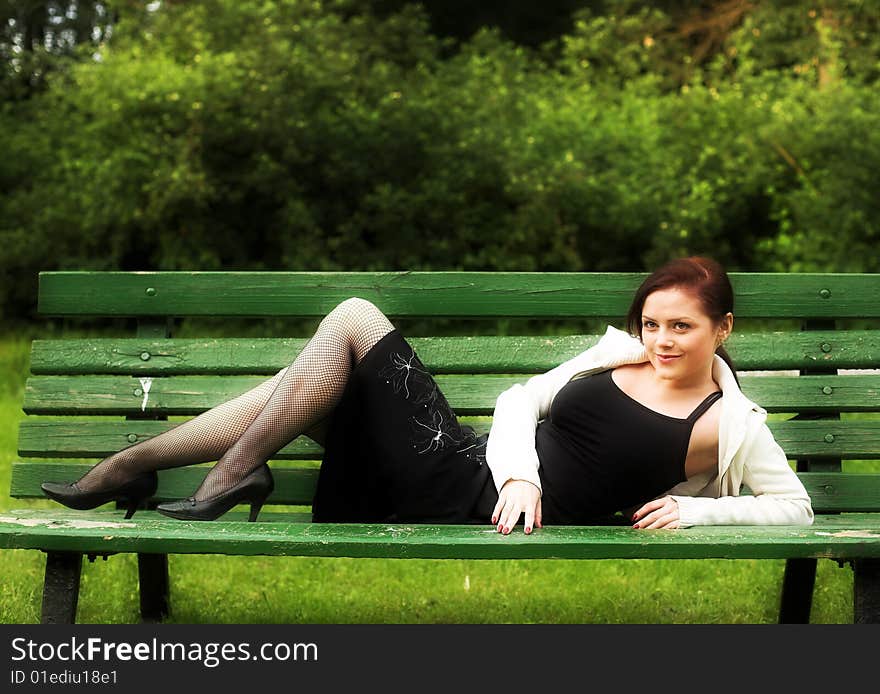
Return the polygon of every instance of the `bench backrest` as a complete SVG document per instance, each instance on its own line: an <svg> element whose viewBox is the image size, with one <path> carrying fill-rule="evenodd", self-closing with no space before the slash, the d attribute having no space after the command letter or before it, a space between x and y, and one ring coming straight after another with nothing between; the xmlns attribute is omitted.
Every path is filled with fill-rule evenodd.
<svg viewBox="0 0 880 694"><path fill-rule="evenodd" d="M372 301L392 319L472 319L601 320L619 327L644 273L387 272L363 273L262 272L48 272L40 274L39 311L44 316L135 317L138 327L134 334L117 337L34 340L23 408L27 416L19 430L19 461L13 467L11 496L42 499L41 481L75 479L97 460L175 425L167 417L196 415L255 386L291 362L309 337L177 339L170 335L170 317L217 316L319 319L345 298L358 296ZM880 459L880 373L838 373L842 370L880 370L880 275L732 273L738 323L728 345L746 395L782 418L771 418L771 429L804 480L818 512L880 511L880 475L863 473L853 461ZM599 334L478 335L461 329L457 335L430 337L407 336L461 418L480 432L488 431L496 396L513 384L557 365L599 341ZM310 505L321 449L303 436L281 450L272 464L276 482L271 504ZM185 497L195 489L208 468L195 466L162 473L157 500ZM743 321L762 327L756 332L739 331ZM755 374L766 370L786 370L785 374Z"/></svg>

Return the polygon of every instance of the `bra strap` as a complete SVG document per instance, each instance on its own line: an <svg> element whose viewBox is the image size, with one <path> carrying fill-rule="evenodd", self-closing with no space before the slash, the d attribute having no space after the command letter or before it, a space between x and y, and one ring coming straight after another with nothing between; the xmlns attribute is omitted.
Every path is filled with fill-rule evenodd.
<svg viewBox="0 0 880 694"><path fill-rule="evenodd" d="M687 419L688 422L694 423L718 400L722 397L723 393L720 391L715 391L705 398L703 402L695 409Z"/></svg>

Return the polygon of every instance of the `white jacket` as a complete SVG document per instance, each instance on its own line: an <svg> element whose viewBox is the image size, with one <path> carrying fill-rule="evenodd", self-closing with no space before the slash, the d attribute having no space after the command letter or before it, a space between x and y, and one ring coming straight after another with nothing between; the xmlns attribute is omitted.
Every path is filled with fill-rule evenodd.
<svg viewBox="0 0 880 694"><path fill-rule="evenodd" d="M744 396L728 365L716 354L712 374L723 393L719 432L718 470L715 474L680 484L667 492L678 502L681 526L704 525L810 525L814 519L810 498L766 424L766 411ZM648 361L647 351L639 340L609 325L598 344L547 372L533 377L502 392L497 399L486 451L486 459L498 491L508 479L526 480L541 488L538 472L539 461L535 446L535 431L539 421L546 417L556 393L570 380L627 364ZM739 496L741 485L748 487L753 496Z"/></svg>

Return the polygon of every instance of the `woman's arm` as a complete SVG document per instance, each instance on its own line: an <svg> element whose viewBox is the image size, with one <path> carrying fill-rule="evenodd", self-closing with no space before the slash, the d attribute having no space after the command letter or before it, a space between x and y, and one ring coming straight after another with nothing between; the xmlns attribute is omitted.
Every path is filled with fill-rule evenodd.
<svg viewBox="0 0 880 694"><path fill-rule="evenodd" d="M499 495L492 519L499 532L507 534L517 523L520 517L524 515L526 533L530 533L533 527L541 527L541 485L538 471L539 461L535 445L535 432L539 421L545 418L555 395L569 379L591 361L590 353L595 354L596 346L580 355L543 374L532 377L524 384L517 384L503 392L497 398L486 450L486 459Z"/></svg>
<svg viewBox="0 0 880 694"><path fill-rule="evenodd" d="M541 527L539 460L535 445L535 431L540 420L546 417L556 393L574 376L583 372L595 371L646 359L644 348L640 341L610 325L599 343L543 374L534 376L523 384L516 384L499 395L496 401L492 425L487 443L486 459L500 497L494 514L502 532L507 531L518 522L520 515L525 515L527 527L533 519L536 527Z"/></svg>
<svg viewBox="0 0 880 694"><path fill-rule="evenodd" d="M540 490L538 471L539 462L535 447L535 430L539 421L547 416L553 399L558 391L574 376L582 372L596 371L646 359L644 348L639 340L609 325L606 332L597 344L546 373L534 376L523 384L517 384L501 393L496 400L492 426L487 444L486 456L496 487L500 492L506 482L512 479L530 481Z"/></svg>
<svg viewBox="0 0 880 694"><path fill-rule="evenodd" d="M579 372L597 347L594 347L545 373L531 377L523 384L517 384L502 392L496 400L486 451L486 459L492 473L495 486L500 491L508 480L523 480L531 483L540 490L541 486L538 473L539 461L535 446L535 431L540 420L547 416L553 399L557 393L573 375Z"/></svg>
<svg viewBox="0 0 880 694"><path fill-rule="evenodd" d="M736 455L744 458L743 482L752 492L753 496L726 496L715 499L683 496L672 496L678 506L679 523L681 527L696 525L811 525L814 518L810 498L800 480L790 466L784 452L773 437L767 425L762 423L750 444Z"/></svg>

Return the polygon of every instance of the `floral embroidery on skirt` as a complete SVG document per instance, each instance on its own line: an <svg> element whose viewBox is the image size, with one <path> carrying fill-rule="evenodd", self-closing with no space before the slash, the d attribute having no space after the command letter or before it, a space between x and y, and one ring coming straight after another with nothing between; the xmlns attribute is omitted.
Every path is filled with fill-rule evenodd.
<svg viewBox="0 0 880 694"><path fill-rule="evenodd" d="M395 394L417 405L422 405L425 411L423 416L413 416L409 418L411 429L411 445L418 454L433 453L444 450L470 452L465 456L481 465L485 462L486 437L477 437L472 427L460 425L447 400L437 385L432 375L410 347L410 353L391 352L388 356L388 364L377 372L392 388Z"/></svg>

